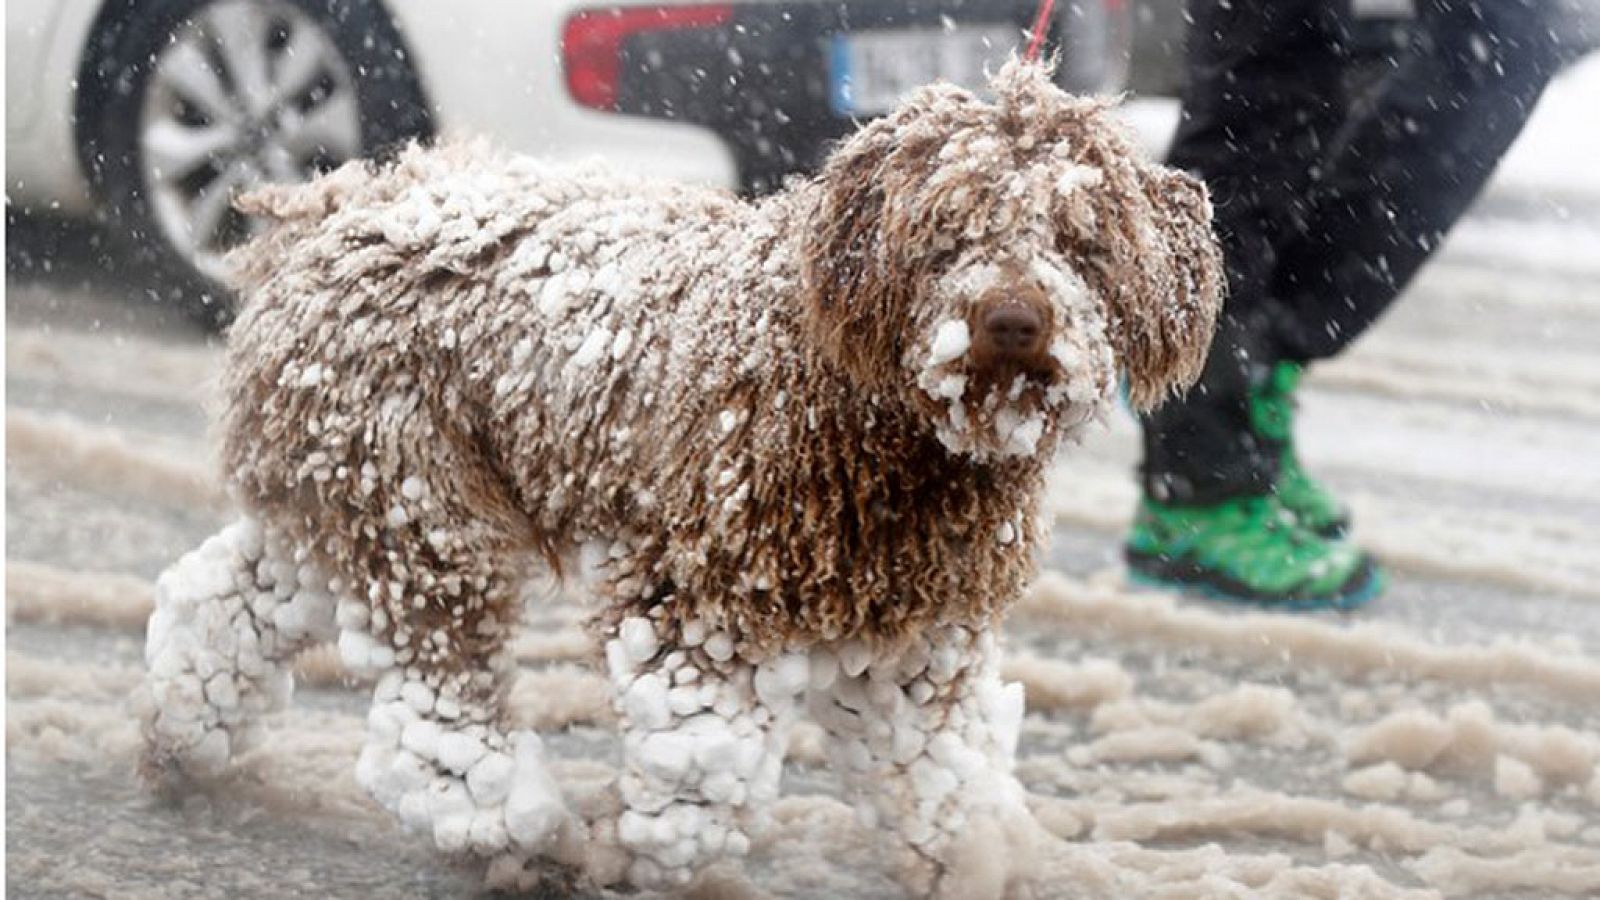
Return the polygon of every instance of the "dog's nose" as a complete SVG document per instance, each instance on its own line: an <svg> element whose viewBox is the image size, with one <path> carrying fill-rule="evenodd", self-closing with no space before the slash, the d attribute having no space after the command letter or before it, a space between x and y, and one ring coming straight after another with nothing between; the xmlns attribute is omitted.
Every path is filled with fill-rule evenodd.
<svg viewBox="0 0 1600 900"><path fill-rule="evenodd" d="M990 345L998 355L1015 359L1020 359L1033 356L1039 351L1044 331L1044 323L1040 314L1029 306L1015 303L1005 303L990 310L983 316L982 327Z"/></svg>

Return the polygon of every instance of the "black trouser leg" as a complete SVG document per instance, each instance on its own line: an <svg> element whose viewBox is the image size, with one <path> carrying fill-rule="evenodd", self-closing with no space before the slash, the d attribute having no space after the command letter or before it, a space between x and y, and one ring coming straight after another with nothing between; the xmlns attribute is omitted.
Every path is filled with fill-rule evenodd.
<svg viewBox="0 0 1600 900"><path fill-rule="evenodd" d="M1201 176L1212 192L1216 227L1228 269L1229 294L1202 378L1186 397L1170 401L1144 418L1144 479L1147 495L1170 502L1203 503L1269 489L1276 475L1277 452L1259 441L1249 426L1248 388L1274 360L1276 351L1265 345L1274 311L1264 308L1281 234L1293 229L1327 146L1345 119L1343 77L1346 67L1340 3L1323 0L1189 0L1188 78L1180 127L1167 163Z"/></svg>
<svg viewBox="0 0 1600 900"><path fill-rule="evenodd" d="M1144 483L1150 496L1179 503L1203 503L1265 491L1276 477L1276 450L1253 435L1249 420L1248 391L1279 359L1313 360L1338 353L1392 302L1474 198L1518 132L1557 64L1558 50L1541 13L1541 0L1422 0L1415 44L1378 88L1371 109L1349 119L1338 83L1343 76L1337 24L1299 4L1233 0L1228 11L1203 0L1193 0L1196 46L1190 51L1193 81L1184 112L1196 120L1182 126L1170 162L1193 168L1213 186L1232 292L1207 367L1195 389L1145 418ZM1319 54L1306 45L1290 60L1275 39L1256 44L1270 19L1288 6L1317 27L1302 37L1327 36L1334 46ZM1339 103L1305 99L1309 112L1296 113L1289 104L1322 88Z"/></svg>
<svg viewBox="0 0 1600 900"><path fill-rule="evenodd" d="M1288 358L1305 361L1335 356L1364 331L1404 289L1480 191L1520 131L1560 61L1558 38L1550 33L1544 0L1422 0L1418 5L1417 35L1411 52L1402 57L1381 87L1373 114L1353 121L1337 142L1327 178L1315 187L1305 224L1280 247L1269 295L1273 304L1276 342Z"/></svg>

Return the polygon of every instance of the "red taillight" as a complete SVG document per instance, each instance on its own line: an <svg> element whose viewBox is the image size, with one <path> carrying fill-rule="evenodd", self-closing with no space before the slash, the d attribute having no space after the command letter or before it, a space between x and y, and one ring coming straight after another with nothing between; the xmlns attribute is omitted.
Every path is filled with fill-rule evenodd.
<svg viewBox="0 0 1600 900"><path fill-rule="evenodd" d="M615 110L621 70L622 43L630 35L643 32L712 27L724 24L732 17L732 5L712 5L627 7L584 11L569 18L563 30L563 55L568 89L575 100L585 106L607 111Z"/></svg>

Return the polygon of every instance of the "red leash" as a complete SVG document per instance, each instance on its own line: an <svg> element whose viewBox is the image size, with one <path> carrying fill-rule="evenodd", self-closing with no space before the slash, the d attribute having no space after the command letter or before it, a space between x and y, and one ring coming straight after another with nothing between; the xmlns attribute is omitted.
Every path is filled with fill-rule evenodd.
<svg viewBox="0 0 1600 900"><path fill-rule="evenodd" d="M1054 7L1054 0L1040 0L1038 11L1032 26L1030 41L1022 59L1029 62L1037 61L1048 27L1049 20Z"/></svg>

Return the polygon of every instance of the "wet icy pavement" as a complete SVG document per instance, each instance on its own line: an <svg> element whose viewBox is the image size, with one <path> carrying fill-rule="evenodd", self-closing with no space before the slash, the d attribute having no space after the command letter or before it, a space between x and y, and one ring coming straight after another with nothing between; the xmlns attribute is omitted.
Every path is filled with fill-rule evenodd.
<svg viewBox="0 0 1600 900"><path fill-rule="evenodd" d="M1007 676L1025 682L1030 703L1018 766L1039 817L1061 840L1034 861L1045 897L1600 896L1600 454L1600 285L1594 253L1554 251L1600 232L1600 190L1584 196L1501 194L1489 198L1399 308L1348 358L1313 374L1303 410L1305 456L1356 505L1358 535L1393 571L1392 590L1360 615L1279 617L1129 591L1116 572L1116 542L1133 503L1134 426L1124 418L1062 460L1049 503L1057 526L1046 577L1009 624ZM7 891L18 897L472 896L473 876L447 867L362 797L351 776L365 700L325 652L301 660L301 694L221 792L167 801L150 796L132 776L137 740L125 697L140 673L140 628L155 573L227 519L209 470L203 405L217 353L179 324L154 325L115 297L11 281L7 348ZM775 828L741 874L723 869L713 883L729 896L899 897L868 836L840 802L812 732L798 735ZM535 602L514 703L520 717L551 732L567 778L602 777L618 756L601 679L585 668L575 605Z"/></svg>

